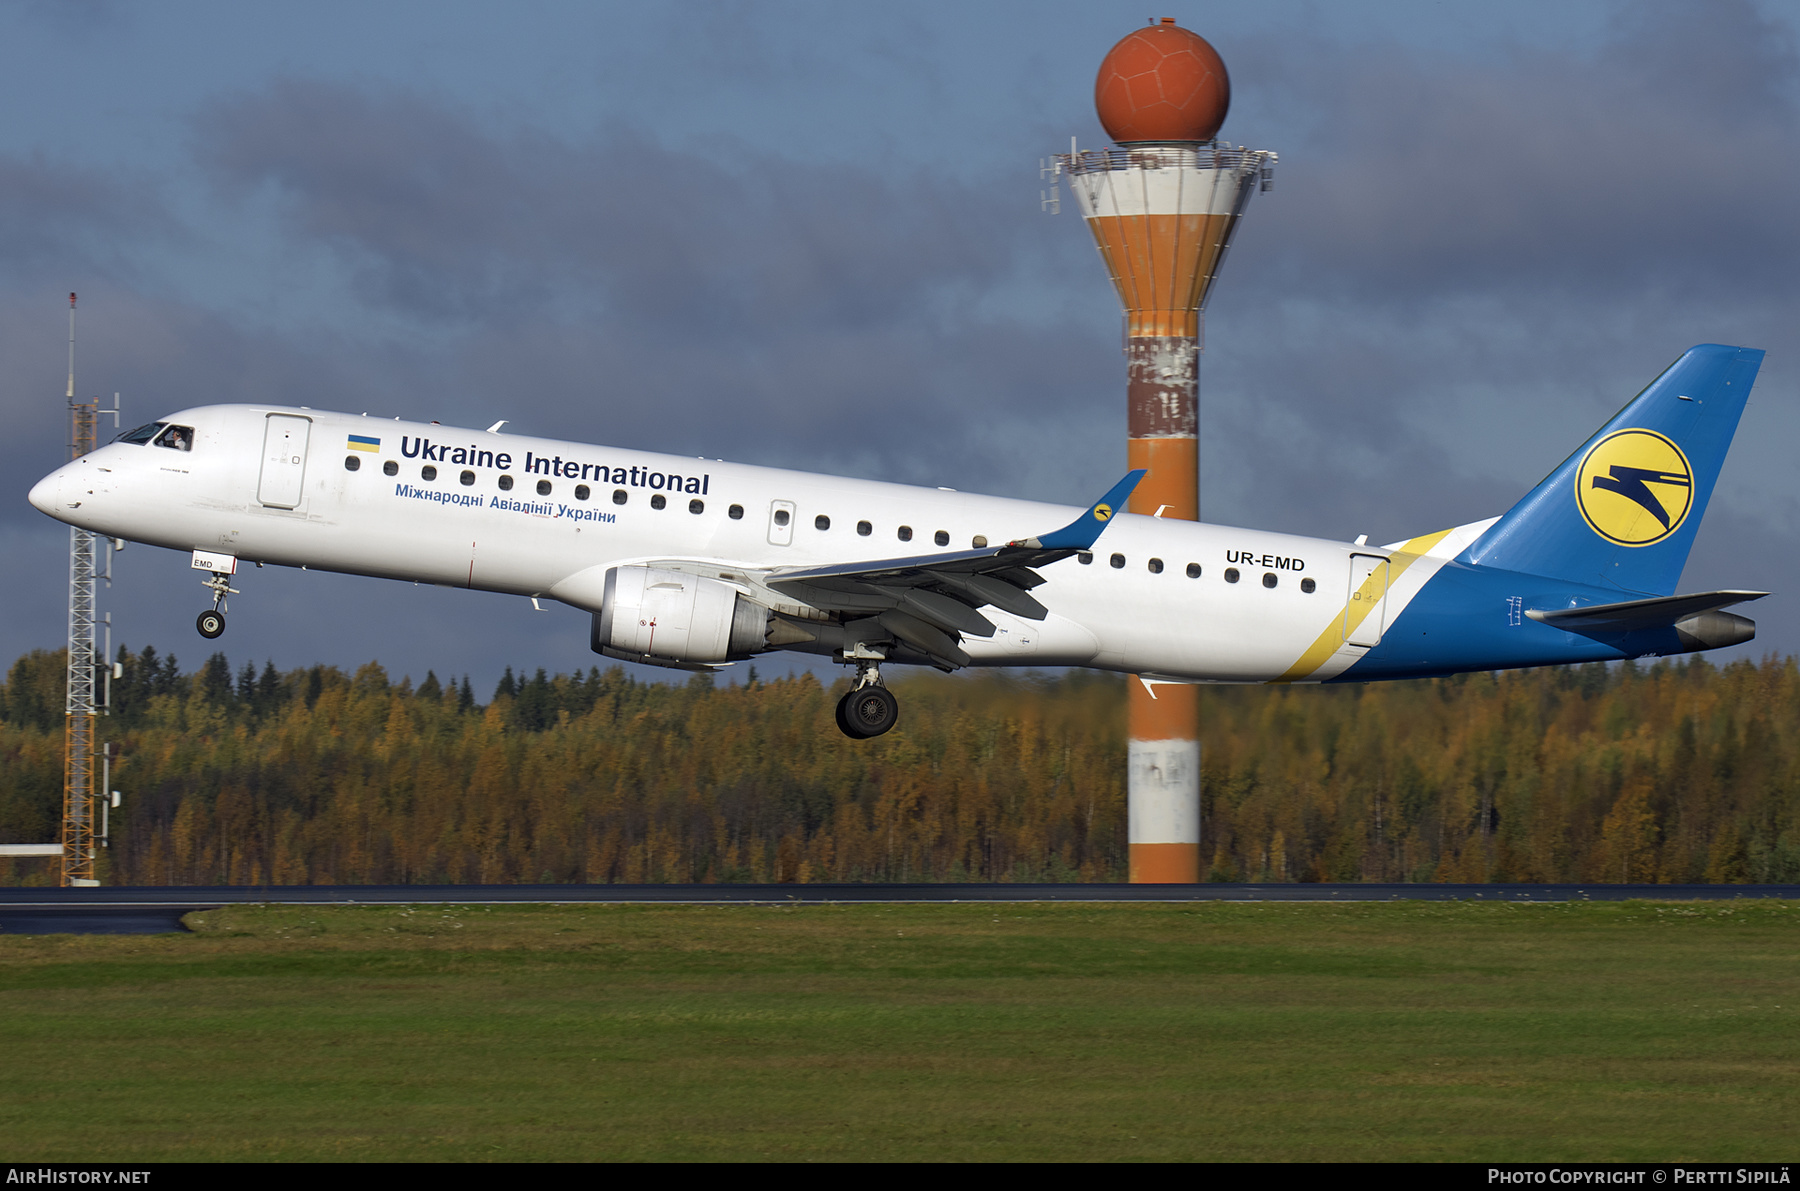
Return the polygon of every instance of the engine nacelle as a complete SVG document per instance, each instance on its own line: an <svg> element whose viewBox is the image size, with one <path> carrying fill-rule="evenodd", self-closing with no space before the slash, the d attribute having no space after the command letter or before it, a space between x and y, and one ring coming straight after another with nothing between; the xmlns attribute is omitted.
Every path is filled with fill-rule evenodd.
<svg viewBox="0 0 1800 1191"><path fill-rule="evenodd" d="M765 650L771 610L750 600L726 583L671 570L631 564L607 570L600 612L593 616L592 649L608 656L651 662L717 663L746 657Z"/></svg>
<svg viewBox="0 0 1800 1191"><path fill-rule="evenodd" d="M1695 651L1708 650L1749 642L1755 638L1755 623L1752 619L1715 609L1695 614L1677 622L1674 627L1683 649Z"/></svg>

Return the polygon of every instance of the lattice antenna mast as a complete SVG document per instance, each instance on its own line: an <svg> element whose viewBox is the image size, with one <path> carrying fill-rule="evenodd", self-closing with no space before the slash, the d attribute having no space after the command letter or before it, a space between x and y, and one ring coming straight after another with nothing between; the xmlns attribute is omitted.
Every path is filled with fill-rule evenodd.
<svg viewBox="0 0 1800 1191"><path fill-rule="evenodd" d="M97 709L95 695L97 617L96 612L96 536L83 528L71 528L65 736L65 772L62 844L64 886L96 886L94 801L98 751L96 745ZM68 405L71 419L70 459L77 459L95 449L99 402L79 403L75 387L75 326L76 294L70 294Z"/></svg>

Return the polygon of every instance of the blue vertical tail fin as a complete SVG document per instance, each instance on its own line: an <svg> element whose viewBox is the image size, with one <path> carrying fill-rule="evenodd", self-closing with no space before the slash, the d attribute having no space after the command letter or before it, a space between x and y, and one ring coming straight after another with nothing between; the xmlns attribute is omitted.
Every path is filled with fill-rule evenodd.
<svg viewBox="0 0 1800 1191"><path fill-rule="evenodd" d="M1673 594L1765 352L1713 344L1691 348L1465 551L1459 561L1640 593Z"/></svg>

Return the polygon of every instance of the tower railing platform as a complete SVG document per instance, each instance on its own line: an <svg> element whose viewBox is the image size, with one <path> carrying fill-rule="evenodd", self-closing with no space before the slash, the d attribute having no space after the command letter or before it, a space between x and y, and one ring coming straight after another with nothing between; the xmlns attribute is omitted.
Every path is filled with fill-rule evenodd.
<svg viewBox="0 0 1800 1191"><path fill-rule="evenodd" d="M1195 145L1145 145L1086 150L1071 154L1059 154L1054 157L1065 173L1074 176L1092 173L1138 168L1186 168L1255 171L1263 174L1266 189L1269 173L1278 161L1278 154L1272 151L1251 149L1222 142L1202 143Z"/></svg>

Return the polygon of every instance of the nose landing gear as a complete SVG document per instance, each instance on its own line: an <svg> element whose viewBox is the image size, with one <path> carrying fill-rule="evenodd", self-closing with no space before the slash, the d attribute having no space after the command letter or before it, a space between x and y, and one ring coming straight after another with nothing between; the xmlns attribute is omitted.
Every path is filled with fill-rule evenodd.
<svg viewBox="0 0 1800 1191"><path fill-rule="evenodd" d="M199 614L196 623L197 630L202 637L210 640L219 637L225 630L226 595L241 593L230 587L228 574L214 572L203 581L203 585L213 593L214 607Z"/></svg>
<svg viewBox="0 0 1800 1191"><path fill-rule="evenodd" d="M879 659L856 659L857 677L855 685L837 704L836 718L839 728L852 739L868 739L884 734L897 724L899 712L898 699L885 687L879 669Z"/></svg>

